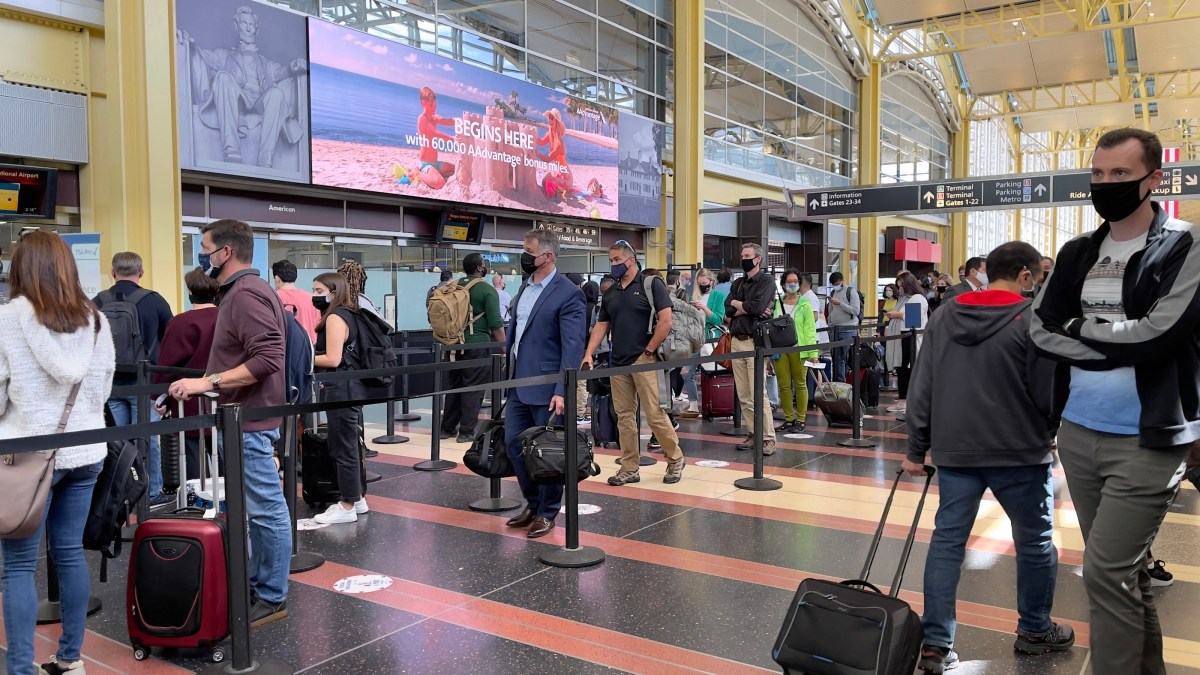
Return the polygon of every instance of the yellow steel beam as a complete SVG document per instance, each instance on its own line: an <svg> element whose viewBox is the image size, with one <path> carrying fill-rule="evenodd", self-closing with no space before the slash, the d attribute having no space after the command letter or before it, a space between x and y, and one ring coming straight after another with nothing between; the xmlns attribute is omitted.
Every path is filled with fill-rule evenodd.
<svg viewBox="0 0 1200 675"><path fill-rule="evenodd" d="M880 141L883 71L880 63L874 62L869 65L870 72L862 82L860 101L859 164L859 184L878 184L881 165L881 148ZM857 285L871 307L877 300L877 283L879 274L878 222L876 217L858 219L858 250Z"/></svg>
<svg viewBox="0 0 1200 675"><path fill-rule="evenodd" d="M959 211L950 214L950 232L948 245L943 247L943 270L954 270L967 259L969 226L967 213ZM951 168L954 178L966 177L969 173L971 123L964 123L960 131L953 134L951 147L952 157Z"/></svg>
<svg viewBox="0 0 1200 675"><path fill-rule="evenodd" d="M1010 3L984 10L971 10L890 26L876 57L885 61L902 61L910 58L935 56L989 46L1030 41L1092 31L1111 30L1115 24L1125 27L1169 22L1200 17L1200 3L1186 0L1148 0L1042 0L1038 2ZM1102 11L1108 9L1108 23L1102 19Z"/></svg>
<svg viewBox="0 0 1200 675"><path fill-rule="evenodd" d="M1125 103L1147 103L1168 100L1200 99L1200 69L1184 69L1155 73L1127 73L1110 78L1017 90L1013 90L977 97L973 103L968 118L974 120L1004 118ZM1154 96L1148 94L1148 83L1152 77L1154 82ZM1116 36L1121 31L1113 31Z"/></svg>
<svg viewBox="0 0 1200 675"><path fill-rule="evenodd" d="M689 264L703 262L703 220L698 213L702 205L704 114L704 9L697 3L679 3L676 16L674 136L675 140L673 189L674 199L673 227L674 237L674 263ZM658 265L666 265L665 241L659 237L651 237L652 247ZM665 235L666 227L657 228L659 235Z"/></svg>

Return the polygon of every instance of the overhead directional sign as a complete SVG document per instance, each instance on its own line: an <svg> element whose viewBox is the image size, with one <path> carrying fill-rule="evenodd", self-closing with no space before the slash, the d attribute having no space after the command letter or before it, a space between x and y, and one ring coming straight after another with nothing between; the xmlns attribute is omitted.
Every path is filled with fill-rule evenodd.
<svg viewBox="0 0 1200 675"><path fill-rule="evenodd" d="M1090 201L1090 171L1071 171L925 183L889 184L825 190L794 190L788 192L796 207L803 205L804 217L814 219L845 217L866 217L878 215L923 214L968 210L1027 208L1074 204ZM1174 199L1200 198L1200 164L1164 165L1164 181L1154 194L1158 197Z"/></svg>

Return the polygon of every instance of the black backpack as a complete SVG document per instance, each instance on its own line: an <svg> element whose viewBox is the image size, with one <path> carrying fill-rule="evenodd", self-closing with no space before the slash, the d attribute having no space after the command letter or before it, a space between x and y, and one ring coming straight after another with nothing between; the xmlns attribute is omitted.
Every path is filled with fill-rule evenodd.
<svg viewBox="0 0 1200 675"><path fill-rule="evenodd" d="M287 389L285 399L288 403L304 404L312 401L313 385L314 348L306 330L300 325L294 313L294 305L284 305L285 323L285 379Z"/></svg>
<svg viewBox="0 0 1200 675"><path fill-rule="evenodd" d="M115 348L115 360L118 365L135 364L142 360L151 358L157 336L141 336L141 325L137 304L152 292L141 287L128 295L116 292L111 288L100 293L98 297L101 305L100 310L109 321Z"/></svg>
<svg viewBox="0 0 1200 675"><path fill-rule="evenodd" d="M121 549L121 529L134 511L138 502L146 494L148 479L137 446L133 441L109 441L103 468L97 479L83 533L83 545L84 549L101 551L103 555L100 580L107 581L106 560L119 556Z"/></svg>
<svg viewBox="0 0 1200 675"><path fill-rule="evenodd" d="M360 309L351 313L354 315L353 338L345 348L344 356L351 370L372 370L394 368L399 365L390 337L393 329L381 318L372 312ZM369 388L390 388L395 378L390 376L364 378L361 383Z"/></svg>

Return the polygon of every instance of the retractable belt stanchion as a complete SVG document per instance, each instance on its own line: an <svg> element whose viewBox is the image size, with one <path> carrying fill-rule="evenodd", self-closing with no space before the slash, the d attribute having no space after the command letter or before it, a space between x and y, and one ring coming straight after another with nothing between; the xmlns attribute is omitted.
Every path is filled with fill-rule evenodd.
<svg viewBox="0 0 1200 675"><path fill-rule="evenodd" d="M294 574L309 571L321 566L326 560L322 555L313 552L300 551L296 527L298 518L296 506L297 492L297 477L298 471L297 456L299 439L297 437L297 419L293 417L284 418L283 447L284 494L290 516L292 531L292 554L289 571Z"/></svg>
<svg viewBox="0 0 1200 675"><path fill-rule="evenodd" d="M592 566L604 561L605 553L599 548L587 546L580 546L578 511L579 502L578 481L578 441L577 388L579 371L572 369L564 372L564 417L565 457L567 472L565 490L566 524L566 542L564 546L544 552L539 557L540 561L550 566L566 568L578 568Z"/></svg>
<svg viewBox="0 0 1200 675"><path fill-rule="evenodd" d="M489 478L489 496L470 503L469 508L476 511L485 512L499 512L512 510L519 507L522 502L511 498L503 497L501 493L502 483L500 478ZM496 353L491 356L491 376L493 384L503 381L504 361L504 355ZM501 405L503 400L503 390L499 387L491 390L491 396L495 406Z"/></svg>
<svg viewBox="0 0 1200 675"><path fill-rule="evenodd" d="M406 373L401 376L401 384L403 393L401 403L401 412L392 418L398 422L413 422L421 420L421 416L410 412L409 407L410 390L409 385L409 375ZM404 368L409 366L408 341L409 331L401 331L401 364Z"/></svg>
<svg viewBox="0 0 1200 675"><path fill-rule="evenodd" d="M765 397L765 364L764 349L756 346L754 360L753 392L754 410L754 452L753 477L737 479L733 484L738 488L757 491L765 491L781 489L782 482L764 477L763 438L763 431L766 415L763 404Z"/></svg>
<svg viewBox="0 0 1200 675"><path fill-rule="evenodd" d="M218 408L217 419L224 445L227 472L225 476L228 538L229 607L232 659L200 671L207 675L259 673L267 675L292 675L295 668L282 662L261 658L254 658L250 638L250 623L249 619L250 591L249 585L246 507L244 487L244 459L242 437L242 408L237 404L224 404Z"/></svg>
<svg viewBox="0 0 1200 675"><path fill-rule="evenodd" d="M40 625L61 623L60 588L56 568L49 543L50 539L47 532L46 542L47 598L39 602L36 623ZM90 616L102 610L102 603L100 599L94 596L90 596L86 615Z"/></svg>
<svg viewBox="0 0 1200 675"><path fill-rule="evenodd" d="M431 433L431 459L414 464L414 469L420 471L442 471L452 469L458 465L454 461L440 459L440 432L443 400L442 389L442 372L434 372L434 392L432 396ZM443 346L436 343L432 346L435 364L442 363Z"/></svg>
<svg viewBox="0 0 1200 675"><path fill-rule="evenodd" d="M853 408L852 423L852 438L839 442L838 445L844 447L868 448L877 447L877 442L873 439L863 437L863 418L862 389L864 377L860 377L860 360L859 349L862 344L861 336L856 333L853 340L851 359Z"/></svg>

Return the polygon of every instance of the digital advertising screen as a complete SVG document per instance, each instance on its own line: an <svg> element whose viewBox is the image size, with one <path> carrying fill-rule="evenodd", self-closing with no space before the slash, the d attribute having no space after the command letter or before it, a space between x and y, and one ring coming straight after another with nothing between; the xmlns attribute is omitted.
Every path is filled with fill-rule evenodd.
<svg viewBox="0 0 1200 675"><path fill-rule="evenodd" d="M0 216L54 219L57 189L57 169L17 165L0 165Z"/></svg>
<svg viewBox="0 0 1200 675"><path fill-rule="evenodd" d="M309 78L313 184L582 218L660 225L661 125L553 90L316 19L309 19Z"/></svg>

